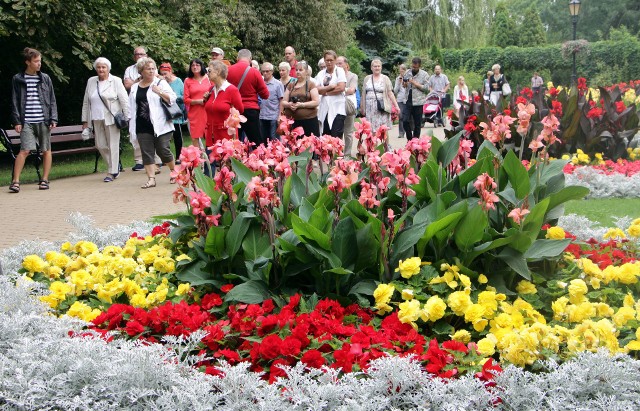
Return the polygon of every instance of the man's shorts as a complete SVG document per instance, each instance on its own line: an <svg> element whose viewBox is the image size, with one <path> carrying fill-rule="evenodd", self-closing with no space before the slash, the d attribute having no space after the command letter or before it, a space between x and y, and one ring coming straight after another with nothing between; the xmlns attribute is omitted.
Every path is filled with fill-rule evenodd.
<svg viewBox="0 0 640 411"><path fill-rule="evenodd" d="M21 144L21 150L26 151L31 151L36 150L36 142L41 152L50 151L51 147L50 137L51 137L50 127L43 122L38 123L24 123L20 136Z"/></svg>

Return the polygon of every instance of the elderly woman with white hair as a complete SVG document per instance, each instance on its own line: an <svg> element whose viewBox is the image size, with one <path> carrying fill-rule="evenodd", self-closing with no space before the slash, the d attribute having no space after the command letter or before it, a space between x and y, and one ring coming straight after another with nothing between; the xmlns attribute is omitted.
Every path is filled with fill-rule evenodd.
<svg viewBox="0 0 640 411"><path fill-rule="evenodd" d="M490 95L490 102L496 107L503 96L503 87L505 83L507 83L505 76L500 72L502 67L498 64L493 64L492 69L493 75L489 77Z"/></svg>
<svg viewBox="0 0 640 411"><path fill-rule="evenodd" d="M84 95L81 118L83 129L91 127L94 134L96 147L107 164L107 175L102 181L111 182L118 177L120 168L119 154L120 150L120 131L116 124L114 117L120 113L124 114L124 119L129 119L129 102L126 91L121 78L110 74L111 62L102 56L95 60L93 65L98 75L88 79Z"/></svg>
<svg viewBox="0 0 640 411"><path fill-rule="evenodd" d="M280 81L282 84L285 89L291 81L293 77L290 76L291 68L290 64L287 62L281 62L278 66Z"/></svg>

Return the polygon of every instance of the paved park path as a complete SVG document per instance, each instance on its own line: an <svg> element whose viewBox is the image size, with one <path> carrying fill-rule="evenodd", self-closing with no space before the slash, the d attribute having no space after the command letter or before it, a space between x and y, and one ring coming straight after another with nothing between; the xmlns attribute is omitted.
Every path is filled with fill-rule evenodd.
<svg viewBox="0 0 640 411"><path fill-rule="evenodd" d="M129 166L113 183L103 183L104 173L98 173L62 179L52 180L50 190L38 190L37 184L22 184L20 193L16 194L9 193L7 186L0 187L0 250L17 245L21 240L35 240L62 241L73 228L66 220L71 213L78 212L92 217L97 227L103 228L117 224L127 224L137 220L146 220L154 216L170 214L185 210L185 204L173 204L172 195L175 185L169 184L169 171L167 167L162 167L162 173L157 176L157 187L144 190L139 187L147 181L143 171L133 172ZM392 147L397 148L404 146L406 139L398 138L397 125L391 133L390 138ZM444 135L442 128L437 128L434 134L442 139ZM423 133L432 127L428 124Z"/></svg>

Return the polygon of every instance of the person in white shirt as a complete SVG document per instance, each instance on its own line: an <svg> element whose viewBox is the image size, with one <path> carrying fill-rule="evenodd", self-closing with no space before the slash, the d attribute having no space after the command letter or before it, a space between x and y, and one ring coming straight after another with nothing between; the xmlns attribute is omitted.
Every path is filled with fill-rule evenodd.
<svg viewBox="0 0 640 411"><path fill-rule="evenodd" d="M356 98L356 92L358 88L358 76L354 73L350 72L350 67L347 58L344 56L338 56L336 63L337 66L344 69L345 71L347 81L345 91L345 103L346 101L345 111L346 115L344 127L344 139L345 143L344 154L350 156L351 156L353 137L355 118L358 108Z"/></svg>
<svg viewBox="0 0 640 411"><path fill-rule="evenodd" d="M346 102L344 93L346 85L346 75L344 69L336 66L337 54L334 50L327 50L324 54L324 60L326 67L316 76L318 91L322 97L318 111L318 119L320 122L321 134L329 134L334 137L342 137L344 132L344 124L346 116L345 106Z"/></svg>
<svg viewBox="0 0 640 411"><path fill-rule="evenodd" d="M544 83L542 77L540 77L538 72L534 72L534 74L532 78L531 79L531 85L532 91L536 94L540 93L541 88Z"/></svg>
<svg viewBox="0 0 640 411"><path fill-rule="evenodd" d="M462 103L472 103L469 97L469 93L467 85L465 84L465 80L463 76L459 76L458 80L453 92L453 105L456 111L456 113L459 119L462 119L463 115L460 108L464 107Z"/></svg>

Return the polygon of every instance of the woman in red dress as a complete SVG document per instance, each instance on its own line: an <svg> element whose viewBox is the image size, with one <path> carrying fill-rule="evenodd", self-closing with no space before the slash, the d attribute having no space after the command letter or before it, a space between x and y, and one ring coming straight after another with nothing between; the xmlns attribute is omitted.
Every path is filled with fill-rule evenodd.
<svg viewBox="0 0 640 411"><path fill-rule="evenodd" d="M210 94L205 94L205 108L207 115L207 124L206 143L209 148L213 143L224 139L237 138L237 130L233 129L233 133L229 134L225 121L229 117L232 107L243 114L244 108L240 94L237 88L226 80L228 72L227 66L219 60L214 60L209 63L209 79L213 85Z"/></svg>
<svg viewBox="0 0 640 411"><path fill-rule="evenodd" d="M211 88L211 83L207 75L206 68L201 59L193 59L190 63L189 73L184 83L184 101L187 108L190 134L194 145L198 145L196 139L202 139L205 135L205 130L207 121L207 117L204 106L205 102L204 96Z"/></svg>

